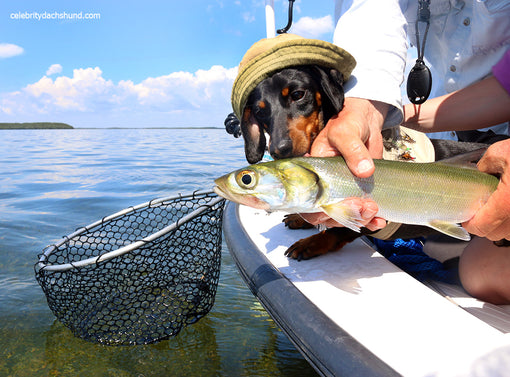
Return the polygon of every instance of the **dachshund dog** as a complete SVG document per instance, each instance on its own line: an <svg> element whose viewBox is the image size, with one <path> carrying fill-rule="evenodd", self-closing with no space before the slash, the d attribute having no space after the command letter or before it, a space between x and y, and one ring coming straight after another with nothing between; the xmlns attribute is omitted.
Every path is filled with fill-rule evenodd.
<svg viewBox="0 0 510 377"><path fill-rule="evenodd" d="M246 160L252 164L262 160L266 148L266 134L269 135L267 148L274 159L278 159L302 156L309 152L314 139L324 127L330 118L336 115L342 110L344 101L343 76L337 70L310 65L286 68L261 81L250 94L240 121L231 113L225 121L226 131L237 137L243 135ZM286 251L285 255L299 260L306 259L339 249L361 235L349 228L331 228L297 242ZM312 227L298 215L288 215L284 220L285 224L292 229Z"/></svg>

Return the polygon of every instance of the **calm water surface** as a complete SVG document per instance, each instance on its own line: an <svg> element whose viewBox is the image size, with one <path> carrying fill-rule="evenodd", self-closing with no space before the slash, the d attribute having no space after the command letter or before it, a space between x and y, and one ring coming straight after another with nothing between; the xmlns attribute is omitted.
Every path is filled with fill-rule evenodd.
<svg viewBox="0 0 510 377"><path fill-rule="evenodd" d="M242 141L226 134L223 130L121 129L76 129L72 130L0 130L0 376L297 376L317 375L279 329L245 286L224 244L221 277L215 304L211 312L197 323L184 329L174 338L146 346L109 347L91 343L74 337L70 331L58 322L48 308L43 292L35 280L33 266L43 248L78 228L124 208L156 198L212 187L213 179L244 164Z"/></svg>

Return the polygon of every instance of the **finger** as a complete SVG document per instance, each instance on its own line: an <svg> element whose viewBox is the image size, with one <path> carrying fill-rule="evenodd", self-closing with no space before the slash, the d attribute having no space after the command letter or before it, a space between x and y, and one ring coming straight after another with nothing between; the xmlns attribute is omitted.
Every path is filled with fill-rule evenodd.
<svg viewBox="0 0 510 377"><path fill-rule="evenodd" d="M310 151L310 156L319 157L331 157L339 155L338 150L332 146L329 142L328 133L330 127L326 127L323 131L318 134L316 138L313 142Z"/></svg>
<svg viewBox="0 0 510 377"><path fill-rule="evenodd" d="M387 223L385 219L378 217L374 217L378 214L379 209L377 205L373 200L369 199L364 199L361 212L361 216L364 220L368 221L365 225L366 228L372 231L375 231L381 229L386 226Z"/></svg>
<svg viewBox="0 0 510 377"><path fill-rule="evenodd" d="M376 230L386 226L386 220L375 217L379 210L376 202L370 199L364 199L355 197L353 198L344 199L344 203L349 204L353 207L359 209L359 213L362 220L362 225L369 228L371 230ZM305 220L313 225L322 224L329 227L342 227L343 225L330 218L328 215L322 212L315 213L303 213L301 215Z"/></svg>
<svg viewBox="0 0 510 377"><path fill-rule="evenodd" d="M504 239L510 240L510 227L507 225L503 224L492 231L485 237L492 241L498 241Z"/></svg>
<svg viewBox="0 0 510 377"><path fill-rule="evenodd" d="M371 231L375 231L379 230L383 228L387 225L387 221L385 219L378 217L374 217L365 227Z"/></svg>
<svg viewBox="0 0 510 377"><path fill-rule="evenodd" d="M362 219L370 221L371 220L375 217L379 210L378 206L377 206L376 202L370 199L365 199L360 203L361 207L361 209L360 214Z"/></svg>
<svg viewBox="0 0 510 377"><path fill-rule="evenodd" d="M462 224L462 225L469 233L495 241L502 239L506 239L510 238L510 222L508 218L504 218L498 217L478 217L478 215L470 220Z"/></svg>
<svg viewBox="0 0 510 377"><path fill-rule="evenodd" d="M371 157L370 153L360 135L360 130L354 126L345 125L341 127L331 127L327 134L329 143L333 148L337 149L339 153L343 156L351 172L359 178L366 178L371 176L375 170L375 166Z"/></svg>
<svg viewBox="0 0 510 377"><path fill-rule="evenodd" d="M384 158L383 157L383 140L382 133L380 132L372 132L368 140L365 144L370 154L371 158L380 159Z"/></svg>

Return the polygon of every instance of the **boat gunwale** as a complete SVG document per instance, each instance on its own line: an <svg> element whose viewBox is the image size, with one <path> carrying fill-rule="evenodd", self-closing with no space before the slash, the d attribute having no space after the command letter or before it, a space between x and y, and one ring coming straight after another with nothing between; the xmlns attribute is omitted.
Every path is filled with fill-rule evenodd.
<svg viewBox="0 0 510 377"><path fill-rule="evenodd" d="M381 376L401 376L397 372L329 318L302 293L296 288L294 284L273 266L265 256L257 252L258 248L250 238L241 224L239 216L239 205L228 202L224 211L223 228L225 239L232 257L243 279L251 291L277 324L314 369L323 376L337 376L341 375L358 376L376 375ZM314 339L313 344L308 343L310 339Z"/></svg>

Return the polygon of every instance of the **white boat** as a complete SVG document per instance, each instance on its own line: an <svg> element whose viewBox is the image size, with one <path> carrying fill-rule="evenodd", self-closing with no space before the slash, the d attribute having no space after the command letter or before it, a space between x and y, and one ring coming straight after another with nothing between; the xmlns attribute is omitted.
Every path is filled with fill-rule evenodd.
<svg viewBox="0 0 510 377"><path fill-rule="evenodd" d="M330 376L471 376L477 365L483 364L486 376L509 376L510 370L510 306L497 306L479 301L469 296L458 286L434 282L426 285L418 281L383 257L361 238L346 246L342 250L301 262L285 257L284 252L294 242L312 234L315 230L289 230L282 223L283 213L269 213L229 202L224 215L224 234L232 256L248 286L275 321L309 362L321 375Z"/></svg>

